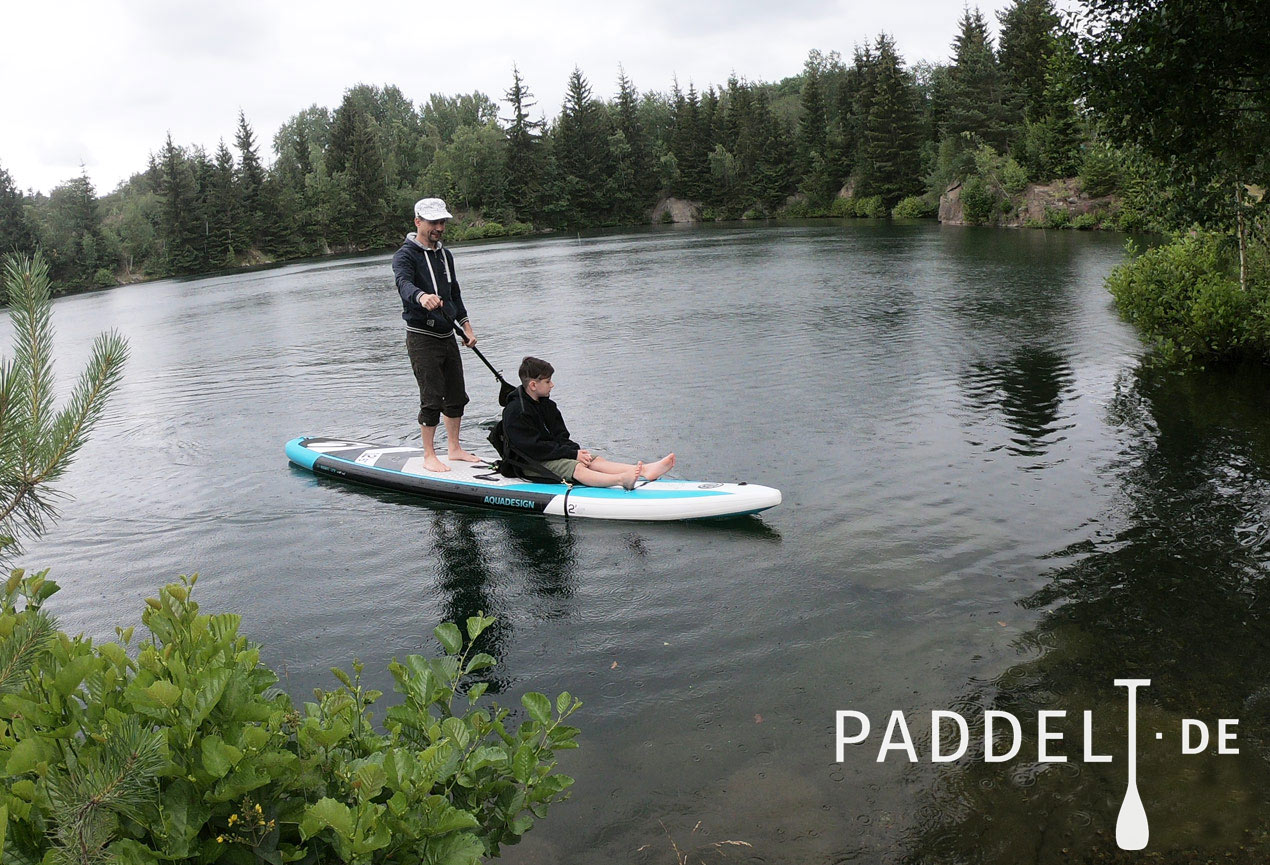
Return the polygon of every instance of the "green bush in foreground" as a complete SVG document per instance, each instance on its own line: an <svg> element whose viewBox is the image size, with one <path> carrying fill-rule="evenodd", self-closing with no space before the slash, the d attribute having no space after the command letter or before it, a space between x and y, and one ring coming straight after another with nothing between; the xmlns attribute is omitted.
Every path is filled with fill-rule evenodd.
<svg viewBox="0 0 1270 865"><path fill-rule="evenodd" d="M501 845L516 843L573 782L554 771L553 752L576 746L577 729L561 723L581 705L565 692L554 703L534 692L521 698L529 719L510 730L506 708L476 706L486 686L469 678L496 663L488 654L473 652L472 643L494 620L480 616L466 620L466 641L456 624L442 624L434 632L446 652L440 659L412 656L389 667L404 702L386 711L384 734L374 729L369 709L382 694L362 687L358 663L352 675L333 669L342 685L298 709L274 687L278 677L259 661L259 648L238 634L239 615L204 615L190 598L196 577L163 588L142 613L150 638L132 644L132 628L116 630L120 641L99 644L63 633L41 607L58 588L41 573L31 576L16 570L4 586L0 629L0 859L16 865L82 865L110 861L131 865L183 862L279 865L286 862L407 863L462 865L498 855Z"/></svg>
<svg viewBox="0 0 1270 865"><path fill-rule="evenodd" d="M1270 273L1264 256L1255 257L1250 268L1249 290L1241 290L1228 239L1216 235L1194 234L1150 250L1113 269L1106 282L1122 314L1158 345L1166 359L1188 361L1219 360L1270 360Z"/></svg>

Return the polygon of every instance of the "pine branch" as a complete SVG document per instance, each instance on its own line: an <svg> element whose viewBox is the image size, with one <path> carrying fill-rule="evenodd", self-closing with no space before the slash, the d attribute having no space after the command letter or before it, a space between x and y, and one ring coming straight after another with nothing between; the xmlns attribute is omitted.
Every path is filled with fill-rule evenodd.
<svg viewBox="0 0 1270 865"><path fill-rule="evenodd" d="M126 339L114 332L99 336L93 346L92 355L65 408L53 415L51 299L47 264L38 253L34 257L10 256L5 259L4 274L14 332L14 359L0 364L0 533L14 541L0 550L0 561L21 552L15 538L21 533L41 535L48 519L57 515L53 500L57 494L46 485L60 477L84 443L88 433L100 417L107 399L118 385L128 353Z"/></svg>
<svg viewBox="0 0 1270 865"><path fill-rule="evenodd" d="M162 732L144 729L135 718L130 718L99 748L77 755L78 768L71 772L51 777L48 783L48 793L55 812L58 858L66 865L95 865L107 858L104 849L112 838L115 814L134 816L138 808L155 798L158 773L166 766Z"/></svg>
<svg viewBox="0 0 1270 865"><path fill-rule="evenodd" d="M41 612L37 612L30 615L18 624L7 638L0 642L0 695L16 693L20 690L37 657L51 640L58 625L53 618Z"/></svg>
<svg viewBox="0 0 1270 865"><path fill-rule="evenodd" d="M51 293L48 267L41 254L37 253L33 257L11 256L6 259L5 276L15 341L14 376L16 380L14 414L20 438L24 446L20 458L25 475L29 475L29 459L37 443L44 438L46 420L51 410L52 356Z"/></svg>
<svg viewBox="0 0 1270 865"><path fill-rule="evenodd" d="M118 386L128 354L128 347L125 339L115 331L100 336L95 340L89 364L82 374L68 404L55 418L50 432L49 453L42 455L40 472L28 479L33 486L48 483L61 475L85 442L87 434L100 418L108 397Z"/></svg>

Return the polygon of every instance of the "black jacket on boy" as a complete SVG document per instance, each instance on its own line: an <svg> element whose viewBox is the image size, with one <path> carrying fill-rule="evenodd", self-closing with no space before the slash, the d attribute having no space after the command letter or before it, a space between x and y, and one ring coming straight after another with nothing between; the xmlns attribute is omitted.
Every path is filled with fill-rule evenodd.
<svg viewBox="0 0 1270 865"><path fill-rule="evenodd" d="M517 457L524 457L540 462L561 459L576 459L580 445L570 439L568 430L556 403L546 396L535 400L526 393L523 384L509 400L503 411L503 429L510 452L507 456L509 462L519 465Z"/></svg>

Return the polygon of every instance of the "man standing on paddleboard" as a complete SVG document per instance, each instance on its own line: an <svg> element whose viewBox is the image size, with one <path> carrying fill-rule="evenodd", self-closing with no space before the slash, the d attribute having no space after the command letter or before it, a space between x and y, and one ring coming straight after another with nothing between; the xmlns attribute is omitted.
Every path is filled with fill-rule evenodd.
<svg viewBox="0 0 1270 865"><path fill-rule="evenodd" d="M439 418L444 417L448 445L447 459L476 462L481 459L461 448L459 433L463 409L469 400L466 393L461 357L454 338L456 326L462 328L461 337L465 346L474 346L477 340L461 297L452 254L444 248L441 240L448 220L452 218L442 198L425 198L416 202L414 209L416 232L408 233L404 243L394 256L392 266L407 328L406 345L413 372L419 386L420 408L418 416L425 454L425 469L437 472L450 472L450 467L439 459L435 450L435 434Z"/></svg>

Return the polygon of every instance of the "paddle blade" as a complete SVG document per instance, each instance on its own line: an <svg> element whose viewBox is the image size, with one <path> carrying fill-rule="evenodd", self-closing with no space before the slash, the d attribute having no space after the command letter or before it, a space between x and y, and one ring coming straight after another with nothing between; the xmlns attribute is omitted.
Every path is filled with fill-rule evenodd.
<svg viewBox="0 0 1270 865"><path fill-rule="evenodd" d="M515 388L506 382L505 381L500 383L500 390L498 400L500 406L506 406L515 392Z"/></svg>

